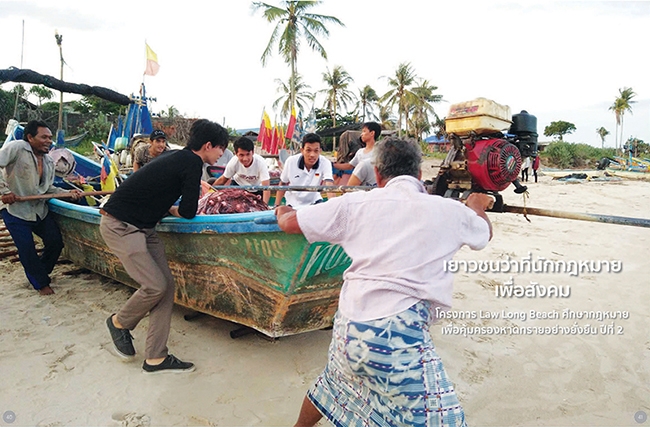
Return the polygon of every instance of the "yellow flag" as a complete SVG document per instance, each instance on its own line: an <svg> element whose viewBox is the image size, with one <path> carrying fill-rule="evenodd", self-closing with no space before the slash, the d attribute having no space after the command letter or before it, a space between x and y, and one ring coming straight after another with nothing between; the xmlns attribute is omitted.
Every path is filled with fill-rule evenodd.
<svg viewBox="0 0 650 427"><path fill-rule="evenodd" d="M157 54L151 49L147 43L145 43L146 49L146 60L147 58L146 68L144 74L146 75L155 76L158 72L160 67L158 61Z"/></svg>

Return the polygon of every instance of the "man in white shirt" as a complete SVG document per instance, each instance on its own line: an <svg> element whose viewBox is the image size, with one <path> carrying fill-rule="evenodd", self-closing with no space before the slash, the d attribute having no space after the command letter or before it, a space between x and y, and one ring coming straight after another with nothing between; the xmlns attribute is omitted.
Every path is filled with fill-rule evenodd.
<svg viewBox="0 0 650 427"><path fill-rule="evenodd" d="M367 122L362 125L361 136L360 135L361 140L365 145L364 147L358 150L352 160L348 163L333 163L334 168L340 170L340 171L351 170L358 166L362 162L366 160L371 160L374 147L381 134L381 125L376 122ZM344 182L339 182L340 185L354 185L345 180Z"/></svg>
<svg viewBox="0 0 650 427"><path fill-rule="evenodd" d="M377 425L419 425L466 426L463 409L432 342L429 330L438 310L451 306L453 275L444 266L463 245L476 250L484 249L493 234L486 212L493 200L485 194L472 193L465 203L427 194L420 180L421 149L416 141L387 138L375 146L375 173L379 188L372 191L349 193L319 205L306 207L298 211L283 206L276 209L279 227L287 233L303 234L309 242L322 241L341 245L352 260L351 266L345 270L327 366L306 394L296 426L312 426L324 415L333 425L360 425L370 418Z"/></svg>
<svg viewBox="0 0 650 427"><path fill-rule="evenodd" d="M320 136L314 133L308 133L303 138L302 142L301 153L290 157L286 161L283 168L280 179L280 185L308 186L333 185L332 166L331 162L320 154L321 150L321 140ZM319 192L303 191L277 191L275 206L279 206L283 197L286 197L286 204L296 209L321 202L322 198Z"/></svg>
<svg viewBox="0 0 650 427"><path fill-rule="evenodd" d="M245 137L241 137L234 142L235 156L228 163L223 174L216 180L214 185L225 185L230 179L232 185L246 186L259 185L267 186L271 183L267 165L263 157L254 153L254 143L249 139ZM264 202L268 204L270 197L270 190L254 192L253 193L261 196Z"/></svg>
<svg viewBox="0 0 650 427"><path fill-rule="evenodd" d="M363 161L355 167L348 181L347 185L352 186L377 186L376 177L374 171L374 163L373 159L368 159Z"/></svg>

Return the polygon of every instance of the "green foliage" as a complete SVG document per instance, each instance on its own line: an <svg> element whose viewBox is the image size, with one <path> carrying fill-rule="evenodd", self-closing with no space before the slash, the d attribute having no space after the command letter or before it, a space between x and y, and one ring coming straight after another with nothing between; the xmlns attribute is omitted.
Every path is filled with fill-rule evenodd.
<svg viewBox="0 0 650 427"><path fill-rule="evenodd" d="M124 113L124 109L121 105L105 100L93 95L83 96L80 101L74 101L70 103L74 110L83 114L93 114L116 115Z"/></svg>
<svg viewBox="0 0 650 427"><path fill-rule="evenodd" d="M14 95L10 92L5 91L0 88L0 133L3 134L6 127L7 122L12 118L15 99Z"/></svg>
<svg viewBox="0 0 650 427"><path fill-rule="evenodd" d="M577 129L574 124L569 122L563 121L554 121L549 125L545 127L544 131L544 135L550 137L554 136L558 136L559 141L563 141L563 136L571 133Z"/></svg>
<svg viewBox="0 0 650 427"><path fill-rule="evenodd" d="M104 114L99 114L98 116L87 121L84 124L79 130L83 132L88 132L88 134L84 140L85 141L96 141L94 142L104 141L107 139L111 124L107 119Z"/></svg>
<svg viewBox="0 0 650 427"><path fill-rule="evenodd" d="M577 144L559 141L550 144L544 151L540 153L544 164L561 169L591 167L603 157L610 157L615 155L615 150L611 148L597 148L590 145L581 143Z"/></svg>

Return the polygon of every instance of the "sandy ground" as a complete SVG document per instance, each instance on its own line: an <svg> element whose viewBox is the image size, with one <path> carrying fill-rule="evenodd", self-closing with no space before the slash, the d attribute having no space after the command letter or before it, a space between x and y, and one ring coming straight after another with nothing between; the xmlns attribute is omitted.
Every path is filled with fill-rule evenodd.
<svg viewBox="0 0 650 427"><path fill-rule="evenodd" d="M477 253L464 248L455 259L485 261L521 260L530 254L533 260L622 261L621 273L583 272L576 276L564 273L460 272L456 273L453 313L471 318L445 320L432 327L434 341L458 392L471 426L636 426L635 414L642 410L650 416L650 289L648 285L650 229L626 226L538 217L493 213L494 239L486 249ZM143 321L133 333L138 354L134 362L124 363L114 355L104 321L133 293L130 288L69 264L58 264L54 273L55 296L43 297L30 289L19 264L0 262L0 416L0 425L76 426L89 425L123 426L172 425L227 426L285 426L294 423L306 389L325 365L330 331L317 331L270 341L253 334L233 340L228 335L237 325L205 316L190 322L184 320L185 308L175 307L169 344L173 354L196 363L197 371L191 374L147 376L140 372L147 322ZM528 206L572 211L650 218L650 183L627 181L563 183L544 175L537 184L530 183ZM494 290L512 277L515 284L570 287L570 297L497 297ZM598 328L596 335L516 333L514 327L573 327L575 323ZM563 312L588 310L598 312L625 311L628 319L562 319ZM507 204L522 205L522 198L509 189L503 192ZM559 319L530 319L530 311L559 315ZM428 171L432 162L425 165L424 178L434 174ZM500 315L485 319L486 312Z"/></svg>

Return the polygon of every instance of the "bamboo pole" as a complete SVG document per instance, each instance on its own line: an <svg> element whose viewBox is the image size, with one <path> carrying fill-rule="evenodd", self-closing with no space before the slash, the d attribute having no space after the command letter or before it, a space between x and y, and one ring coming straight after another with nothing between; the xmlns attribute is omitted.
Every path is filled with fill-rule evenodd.
<svg viewBox="0 0 650 427"><path fill-rule="evenodd" d="M503 212L540 216L596 222L650 228L650 219L625 217L608 215L572 212L536 208L515 206L503 205Z"/></svg>
<svg viewBox="0 0 650 427"><path fill-rule="evenodd" d="M262 191L309 191L316 192L339 193L343 193L355 191L367 191L378 187L366 186L325 186L321 185L317 186L293 186L289 185L285 186L277 185L271 185L265 186L261 185L251 186L234 186L222 185L220 186L211 186L211 188L215 190L234 189L240 189L253 192Z"/></svg>
<svg viewBox="0 0 650 427"><path fill-rule="evenodd" d="M112 191L89 191L91 192L71 193L57 193L47 194L16 197L16 201L20 202L24 201L45 199L58 198L56 199L65 198L70 198L74 197L74 194L79 194L79 198L89 196L101 196L111 194L114 192Z"/></svg>

